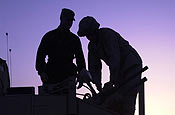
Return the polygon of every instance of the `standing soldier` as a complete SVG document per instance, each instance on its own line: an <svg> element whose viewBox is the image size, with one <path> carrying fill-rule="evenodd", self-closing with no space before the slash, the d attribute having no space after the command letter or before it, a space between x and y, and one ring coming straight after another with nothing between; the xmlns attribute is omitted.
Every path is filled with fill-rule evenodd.
<svg viewBox="0 0 175 115"><path fill-rule="evenodd" d="M37 70L43 84L53 84L62 82L64 80L70 76L74 76L84 68L85 68L85 61L82 49L81 43L78 36L77 36L70 31L70 29L73 23L74 19L74 13L72 10L64 8L61 13L60 18L60 25L55 29L46 33L42 39L37 52L36 63L36 70ZM74 57L76 60L76 66L73 62ZM45 61L46 57L47 56L48 56L48 60L47 62Z"/></svg>

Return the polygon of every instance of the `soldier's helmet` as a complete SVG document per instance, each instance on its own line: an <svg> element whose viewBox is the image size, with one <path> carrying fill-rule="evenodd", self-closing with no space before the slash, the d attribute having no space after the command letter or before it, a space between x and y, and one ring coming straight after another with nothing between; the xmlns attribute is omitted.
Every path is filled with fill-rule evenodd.
<svg viewBox="0 0 175 115"><path fill-rule="evenodd" d="M77 31L78 36L82 37L85 36L92 34L94 31L98 29L100 25L95 19L96 18L94 18L90 16L86 16L88 17L84 17L79 23L79 28L78 33Z"/></svg>

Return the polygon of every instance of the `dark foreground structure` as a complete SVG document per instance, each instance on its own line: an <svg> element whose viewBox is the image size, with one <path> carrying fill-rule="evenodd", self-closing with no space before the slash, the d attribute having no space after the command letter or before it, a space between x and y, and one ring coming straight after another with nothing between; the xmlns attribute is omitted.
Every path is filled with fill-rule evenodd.
<svg viewBox="0 0 175 115"><path fill-rule="evenodd" d="M88 85L90 88L92 92L92 94L87 93L85 94L83 99L77 98L76 95L76 91L75 82L73 78L74 77L70 77L65 83L63 83L65 87L61 87L61 84L56 84L54 87L53 85L49 86L39 86L39 95L35 95L35 91L34 87L12 87L7 89L7 93L0 96L0 115L121 115L114 111L113 111L109 108L108 108L106 104L110 102L113 96L118 96L119 98L130 90L135 87L139 87L140 88L139 97L139 115L145 115L144 106L144 83L147 79L145 77L141 79L140 83L138 84L131 84L132 78L132 77L125 83L120 87L107 90L100 93L93 92L93 90L89 82ZM139 71L139 73L144 71L149 68L146 67Z"/></svg>
<svg viewBox="0 0 175 115"><path fill-rule="evenodd" d="M84 102L80 99L77 98L76 101L77 102L75 106L77 106L77 107L76 111L71 113L72 112L68 111L68 100L66 96L3 96L5 97L1 97L0 99L1 105L0 103L1 110L0 114L3 115L118 115L118 114L104 109L97 106L94 106ZM74 107L73 105L72 107Z"/></svg>

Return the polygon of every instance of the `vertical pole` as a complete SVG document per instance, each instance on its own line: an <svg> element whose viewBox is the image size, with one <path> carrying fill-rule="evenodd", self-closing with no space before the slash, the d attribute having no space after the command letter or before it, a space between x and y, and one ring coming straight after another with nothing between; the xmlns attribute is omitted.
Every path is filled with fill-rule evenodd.
<svg viewBox="0 0 175 115"><path fill-rule="evenodd" d="M9 51L8 42L8 33L6 33L6 38L7 44L6 42L7 48L7 63L9 67L9 58L8 49Z"/></svg>
<svg viewBox="0 0 175 115"><path fill-rule="evenodd" d="M10 87L12 84L12 65L11 54L12 50L10 48L9 50L10 54L10 58L9 62L10 66L9 64L10 72L11 79L10 82Z"/></svg>
<svg viewBox="0 0 175 115"><path fill-rule="evenodd" d="M139 97L139 115L145 115L145 100L144 87L144 83L140 86Z"/></svg>
<svg viewBox="0 0 175 115"><path fill-rule="evenodd" d="M10 87L12 84L12 79L11 72L11 68L9 64L9 50L11 54L11 49L9 49L9 45L8 41L9 43L8 37L8 33L6 31L6 38L7 44L6 42L7 48L7 65L10 70ZM10 56L10 58L11 58L11 57Z"/></svg>

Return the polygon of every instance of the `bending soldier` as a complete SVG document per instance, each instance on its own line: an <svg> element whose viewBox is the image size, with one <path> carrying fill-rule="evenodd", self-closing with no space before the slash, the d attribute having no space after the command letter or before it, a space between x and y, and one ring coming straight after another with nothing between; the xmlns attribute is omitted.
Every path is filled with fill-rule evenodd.
<svg viewBox="0 0 175 115"><path fill-rule="evenodd" d="M138 72L142 67L142 61L139 55L135 49L129 44L129 42L124 39L120 34L109 28L99 28L100 24L92 17L89 16L85 17L80 21L79 26L78 35L81 37L86 36L86 38L90 41L88 45L88 68L92 76L93 82L96 86L98 91L102 91L101 74L102 65L101 60L102 60L109 66L110 74L110 80L108 83L104 84L109 87L115 86L119 86L121 84L129 77L134 73ZM122 115L134 115L136 98L138 90L133 90L123 97L122 99L119 107L114 105L116 108L112 109L118 112ZM137 78L134 82L139 82L141 75L138 75Z"/></svg>

